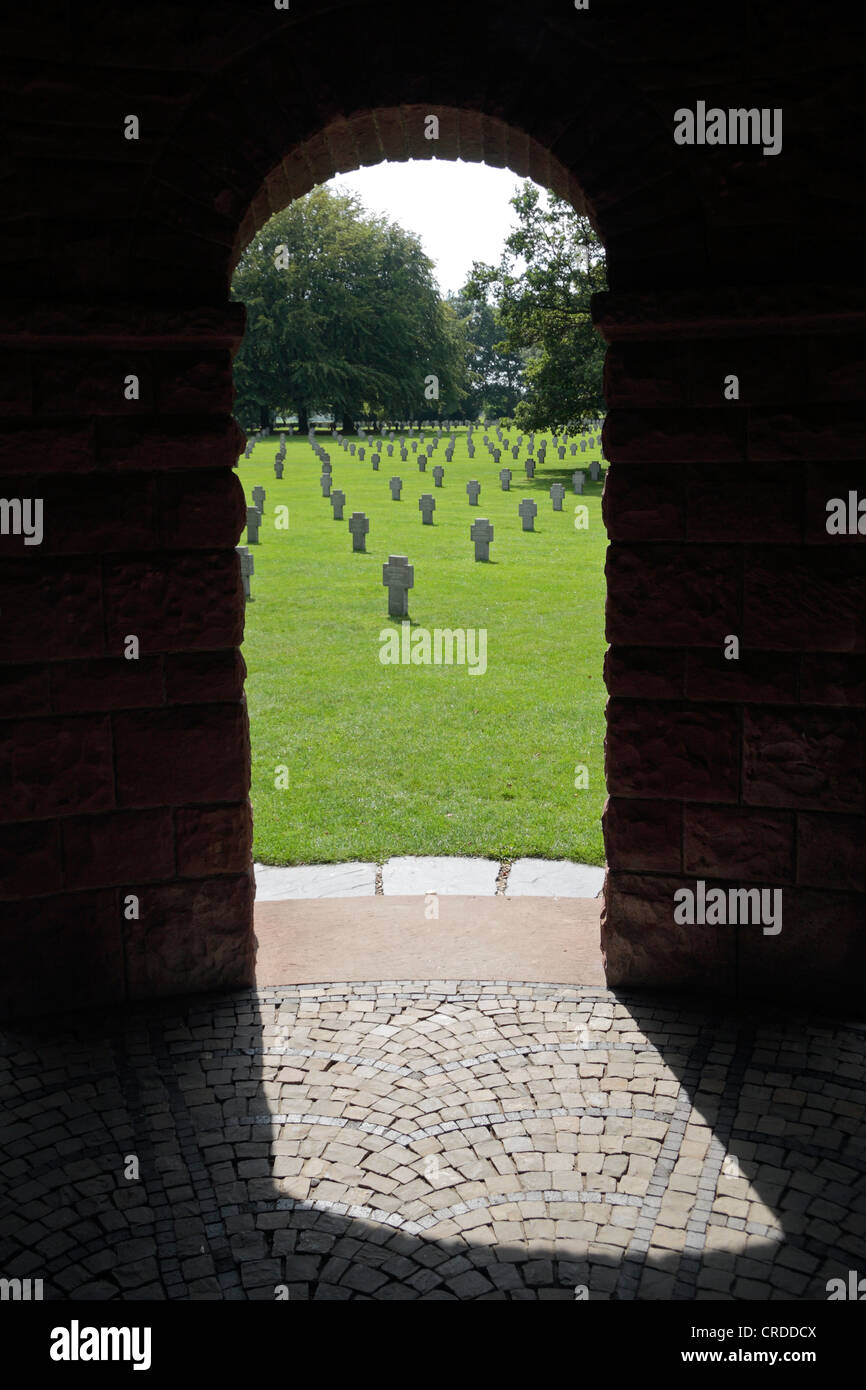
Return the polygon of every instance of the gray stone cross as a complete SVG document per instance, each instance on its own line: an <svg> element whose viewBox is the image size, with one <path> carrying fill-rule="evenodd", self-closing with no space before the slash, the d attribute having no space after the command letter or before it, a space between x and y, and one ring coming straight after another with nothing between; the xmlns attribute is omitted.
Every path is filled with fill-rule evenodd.
<svg viewBox="0 0 866 1390"><path fill-rule="evenodd" d="M469 498L470 505L478 505L478 499L480 492L480 483L476 480L470 480L466 486L466 491Z"/></svg>
<svg viewBox="0 0 866 1390"><path fill-rule="evenodd" d="M371 456L372 467L374 471L378 471L380 462L380 453L373 453Z"/></svg>
<svg viewBox="0 0 866 1390"><path fill-rule="evenodd" d="M554 511L562 511L563 501L565 494L565 487L560 483L554 483L550 489L550 494L553 504Z"/></svg>
<svg viewBox="0 0 866 1390"><path fill-rule="evenodd" d="M245 600L250 601L254 601L250 591L250 577L254 572L254 560L248 548L243 546L236 547L240 558L241 574L242 576Z"/></svg>
<svg viewBox="0 0 866 1390"><path fill-rule="evenodd" d="M343 518L343 510L345 503L345 494L340 490L335 490L331 495L330 499L333 511L333 519L340 522Z"/></svg>
<svg viewBox="0 0 866 1390"><path fill-rule="evenodd" d="M475 561L489 561L489 546L494 537L494 529L489 520L480 518L473 523L470 529L470 537L475 543Z"/></svg>
<svg viewBox="0 0 866 1390"><path fill-rule="evenodd" d="M534 531L534 519L537 513L537 505L532 499L526 498L520 502L518 509L522 522L522 527L523 531Z"/></svg>
<svg viewBox="0 0 866 1390"><path fill-rule="evenodd" d="M593 460L589 467L590 477L593 482L597 482L599 480L600 472L600 466L597 460Z"/></svg>
<svg viewBox="0 0 866 1390"><path fill-rule="evenodd" d="M348 524L349 529L352 535L353 545L353 552L365 553L365 538L369 530L369 521L365 514L360 512L354 512L351 517Z"/></svg>
<svg viewBox="0 0 866 1390"><path fill-rule="evenodd" d="M584 489L585 475L583 470L575 470L572 476L574 491L578 495L582 494Z"/></svg>
<svg viewBox="0 0 866 1390"><path fill-rule="evenodd" d="M525 471L528 479L533 479L535 471L535 460L530 457L525 462Z"/></svg>
<svg viewBox="0 0 866 1390"><path fill-rule="evenodd" d="M419 508L422 513L422 523L426 525L433 525L433 511L435 510L436 504L434 497L429 494L423 494L419 500Z"/></svg>
<svg viewBox="0 0 866 1390"><path fill-rule="evenodd" d="M256 506L251 506L247 508L247 544L259 544L259 528L261 521L261 515Z"/></svg>
<svg viewBox="0 0 866 1390"><path fill-rule="evenodd" d="M252 489L252 496L253 502L260 514L263 515L263 511L266 494L264 488L257 486Z"/></svg>
<svg viewBox="0 0 866 1390"><path fill-rule="evenodd" d="M499 475L502 491L510 491L510 483L512 476L511 469L505 468L500 471Z"/></svg>
<svg viewBox="0 0 866 1390"><path fill-rule="evenodd" d="M433 478L436 487L441 487L444 474L444 468L440 465L435 465L432 471Z"/></svg>
<svg viewBox="0 0 866 1390"><path fill-rule="evenodd" d="M281 460L277 459L274 464L274 470L276 478L280 481L283 477L284 465Z"/></svg>
<svg viewBox="0 0 866 1390"><path fill-rule="evenodd" d="M332 476L330 471L321 473L320 481L322 493L322 496L326 498L330 496L332 481Z"/></svg>
<svg viewBox="0 0 866 1390"><path fill-rule="evenodd" d="M390 480L389 484L391 492L392 500L400 500L400 496L402 487L402 479L394 475Z"/></svg>
<svg viewBox="0 0 866 1390"><path fill-rule="evenodd" d="M390 617L403 618L408 617L408 590L414 586L414 567L409 565L407 556L390 555L387 563L383 565L383 584L388 587L388 612Z"/></svg>

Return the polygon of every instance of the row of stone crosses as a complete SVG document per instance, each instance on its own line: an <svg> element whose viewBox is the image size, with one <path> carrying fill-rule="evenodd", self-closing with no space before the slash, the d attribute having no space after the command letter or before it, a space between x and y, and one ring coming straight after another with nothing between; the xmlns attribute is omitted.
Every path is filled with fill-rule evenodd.
<svg viewBox="0 0 866 1390"><path fill-rule="evenodd" d="M307 439L322 466L321 484L322 496L330 499L335 520L342 521L346 497L341 490L332 490L332 468L330 457L318 442L311 427ZM247 545L258 544L266 493L262 487L255 487L252 492L253 506L247 508ZM470 528L470 538L474 541L476 561L489 561L489 544L494 540L494 528L488 519L480 518ZM348 522L355 552L365 553L369 521L364 513L354 512ZM247 547L238 547L246 600L251 600L250 578L254 571L253 557ZM524 531L533 531L538 504L526 497L517 507ZM432 525L436 503L432 495L426 493L418 500L423 524ZM348 442L334 427L331 434L344 450L364 461L366 446ZM418 458L419 470L423 472L441 442L443 427L437 426L435 439ZM389 589L389 616L401 616L407 601L407 589L402 589L402 600L393 592ZM285 432L281 431L279 448L274 465L277 480L282 478L286 451ZM566 489L561 483L554 483L549 490L554 510L561 511ZM480 482L471 479L465 488L471 505L478 505ZM534 433L529 441L530 454L537 452L539 462L544 463L547 445L543 439L535 452ZM585 478L583 470L576 470L572 477L575 494L582 494ZM403 479L391 477L390 484L392 500L400 500ZM390 440L385 445L389 456L393 456L395 432L382 425L381 434ZM503 468L499 474L501 489L509 492L512 475L511 469ZM412 451L417 453L419 440L412 438L419 422L406 422L401 428L408 428ZM496 464L500 462L501 450L490 443L489 435L484 434L484 443ZM404 566L411 573L407 557L391 557L386 568ZM447 463L452 461L456 438L452 432L447 441L445 456ZM466 420L469 457L474 459L475 447L472 437L472 422ZM432 470L435 486L442 487L444 469L437 464ZM534 478L535 461L530 455L525 464L527 478ZM590 465L590 477L597 482L601 467L594 459ZM378 472L381 455L377 448L371 455L372 468ZM554 433L553 440L561 460L565 456L565 448ZM517 459L524 438L521 434L512 449L513 459ZM497 424L496 437L505 448L509 446ZM366 439L365 427L356 421L359 438ZM256 438L246 445L245 457L249 459ZM401 460L406 461L408 453L405 443L401 445ZM571 454L576 454L577 444L571 443ZM584 438L580 446L584 452L587 442ZM444 422L452 430L455 422ZM596 428L601 422L591 422Z"/></svg>

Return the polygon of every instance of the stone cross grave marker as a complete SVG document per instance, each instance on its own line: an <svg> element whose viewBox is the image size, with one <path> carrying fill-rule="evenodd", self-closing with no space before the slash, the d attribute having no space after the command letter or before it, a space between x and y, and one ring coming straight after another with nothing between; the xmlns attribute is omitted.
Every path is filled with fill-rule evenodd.
<svg viewBox="0 0 866 1390"><path fill-rule="evenodd" d="M600 466L597 460L593 460L589 467L590 477L593 482L597 482L599 480L600 472Z"/></svg>
<svg viewBox="0 0 866 1390"><path fill-rule="evenodd" d="M580 446L581 452L586 452L586 439L581 439Z"/></svg>
<svg viewBox="0 0 866 1390"><path fill-rule="evenodd" d="M428 456L422 453L418 455L418 469L422 472L426 472Z"/></svg>
<svg viewBox="0 0 866 1390"><path fill-rule="evenodd" d="M274 464L274 470L276 478L279 480L283 478L284 465L281 460L277 459Z"/></svg>
<svg viewBox="0 0 866 1390"><path fill-rule="evenodd" d="M405 446L401 446L400 451L400 455L401 461L406 462L408 459L408 452Z"/></svg>
<svg viewBox="0 0 866 1390"><path fill-rule="evenodd" d="M244 546L235 547L239 554L245 601L254 601L250 591L250 578L254 572L254 560L248 548Z"/></svg>
<svg viewBox="0 0 866 1390"><path fill-rule="evenodd" d="M525 498L520 503L518 509L522 522L522 527L523 531L534 531L534 519L537 513L537 505L531 498Z"/></svg>
<svg viewBox="0 0 866 1390"><path fill-rule="evenodd" d="M366 553L365 538L369 530L369 520L363 512L354 512L351 517L348 524L349 529L352 535L353 545L353 552Z"/></svg>
<svg viewBox="0 0 866 1390"><path fill-rule="evenodd" d="M512 456L514 460L517 460L519 456L519 445L514 445L512 449Z"/></svg>
<svg viewBox="0 0 866 1390"><path fill-rule="evenodd" d="M389 484L391 492L392 500L400 500L400 496L402 487L402 479L396 476L395 476L390 479Z"/></svg>
<svg viewBox="0 0 866 1390"><path fill-rule="evenodd" d="M475 561L489 561L489 546L494 537L494 529L491 523L486 519L479 518L472 525L470 531L470 537L473 541L475 546Z"/></svg>
<svg viewBox="0 0 866 1390"><path fill-rule="evenodd" d="M525 471L528 479L533 479L535 471L535 461L531 458L527 458L525 465Z"/></svg>
<svg viewBox="0 0 866 1390"><path fill-rule="evenodd" d="M561 459L565 458L566 451L566 447L563 445L559 445L557 448L558 457Z"/></svg>
<svg viewBox="0 0 866 1390"><path fill-rule="evenodd" d="M493 459L496 464L499 464L501 457L501 449L493 449Z"/></svg>
<svg viewBox="0 0 866 1390"><path fill-rule="evenodd" d="M366 451L364 447L358 447L358 457L362 462L365 457Z"/></svg>
<svg viewBox="0 0 866 1390"><path fill-rule="evenodd" d="M253 502L262 517L266 494L264 488L257 486L252 489L252 496Z"/></svg>
<svg viewBox="0 0 866 1390"><path fill-rule="evenodd" d="M583 470L575 470L572 476L574 491L578 495L582 494L584 489L585 475Z"/></svg>
<svg viewBox="0 0 866 1390"><path fill-rule="evenodd" d="M565 495L565 487L560 483L554 483L550 489L550 494L553 504L554 511L562 511L563 500Z"/></svg>
<svg viewBox="0 0 866 1390"><path fill-rule="evenodd" d="M444 476L444 468L440 465L436 465L432 470L435 486L440 488L442 485L442 480Z"/></svg>
<svg viewBox="0 0 866 1390"><path fill-rule="evenodd" d="M480 483L476 480L470 480L466 486L466 491L469 498L470 505L478 505L478 499L480 492Z"/></svg>
<svg viewBox="0 0 866 1390"><path fill-rule="evenodd" d="M343 518L343 510L345 503L345 494L339 489L333 492L330 499L333 511L333 519L340 522Z"/></svg>
<svg viewBox="0 0 866 1390"><path fill-rule="evenodd" d="M386 446L387 457L392 457L394 452L394 446L392 443L388 443ZM378 458L378 455L374 456L374 457Z"/></svg>
<svg viewBox="0 0 866 1390"><path fill-rule="evenodd" d="M320 482L323 497L330 497L332 481L332 477L330 471L321 473Z"/></svg>
<svg viewBox="0 0 866 1390"><path fill-rule="evenodd" d="M372 467L374 471L378 471L380 462L380 457L379 453L373 453L371 456Z"/></svg>
<svg viewBox="0 0 866 1390"><path fill-rule="evenodd" d="M429 525L433 525L433 515L436 505L434 497L429 494L423 494L419 500L419 508L422 513L422 524Z"/></svg>
<svg viewBox="0 0 866 1390"><path fill-rule="evenodd" d="M569 451L572 457L576 454L577 446L575 442L572 442L569 447Z"/></svg>
<svg viewBox="0 0 866 1390"><path fill-rule="evenodd" d="M383 584L388 587L388 613L390 617L403 618L408 617L408 590L414 586L414 567L409 565L407 556L390 555L387 563L383 565Z"/></svg>
<svg viewBox="0 0 866 1390"><path fill-rule="evenodd" d="M247 544L259 544L259 529L261 521L261 515L256 506L247 507Z"/></svg>
<svg viewBox="0 0 866 1390"><path fill-rule="evenodd" d="M499 474L502 491L510 491L510 483L512 476L511 470L507 468L503 468Z"/></svg>

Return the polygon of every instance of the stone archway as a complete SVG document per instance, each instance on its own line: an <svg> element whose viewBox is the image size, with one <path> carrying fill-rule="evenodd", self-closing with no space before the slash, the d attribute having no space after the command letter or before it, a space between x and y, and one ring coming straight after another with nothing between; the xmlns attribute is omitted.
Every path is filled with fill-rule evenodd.
<svg viewBox="0 0 866 1390"><path fill-rule="evenodd" d="M5 848L9 859L3 1010L13 1012L247 984L253 964L248 743L239 651L243 604L234 548L243 523L230 369L244 317L226 298L231 265L257 226L314 182L375 159L430 156L419 115L440 114L439 156L488 160L582 200L607 246L611 290L594 307L607 356L608 693L605 946L609 982L849 998L864 964L864 817L862 550L823 531L824 498L856 486L863 429L858 347L864 310L852 209L826 206L820 244L834 237L837 284L804 282L819 236L800 219L799 190L820 172L808 142L774 162L731 149L681 149L672 140L672 114L702 83L728 85L739 103L779 104L737 46L717 52L713 18L686 13L649 28L639 17L551 4L497 6L497 26L456 4L441 5L422 58L397 5L376 6L376 62L358 61L369 45L371 7L360 2L278 14L228 4L218 33L169 3L160 24L117 12L96 35L48 39L67 85L58 163L48 189L28 135L9 133L14 192L6 206L7 265L20 297L4 306L0 347L9 365L2 463L6 496L44 495L47 531L37 559L2 537L6 772ZM775 939L750 929L673 928L672 893L696 880L782 888L786 929ZM823 114L825 142L845 133L844 82ZM810 50L813 66L835 71L830 24ZM785 99L792 127L809 125L808 92ZM117 132L138 107L142 141L124 146ZM726 403L721 388L728 373L740 376L740 400ZM123 661L125 634L141 637L141 661ZM736 666L720 655L728 633L742 638ZM137 400L123 397L129 374L141 385Z"/></svg>

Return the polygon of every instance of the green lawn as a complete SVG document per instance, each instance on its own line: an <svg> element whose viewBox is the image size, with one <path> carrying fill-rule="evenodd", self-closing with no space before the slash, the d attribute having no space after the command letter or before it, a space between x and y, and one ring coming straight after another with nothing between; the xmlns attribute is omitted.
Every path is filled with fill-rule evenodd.
<svg viewBox="0 0 866 1390"><path fill-rule="evenodd" d="M529 855L603 864L600 816L603 800L604 687L602 678L605 534L601 519L601 481L575 497L570 480L575 467L589 468L590 452L559 460L549 443L546 464L529 483L523 468L526 450L495 465L476 429L476 459L469 461L463 430L450 465L441 443L423 475L412 452L405 463L383 451L379 471L351 456L323 434L318 437L331 456L334 485L347 495L343 522L334 521L330 503L320 495L320 466L306 440L289 439L283 481L274 478L275 440L261 443L237 466L249 503L256 484L267 491L259 546L250 546L255 566L244 641L252 748L252 792L256 860L273 864L381 860L396 854ZM474 676L466 665L383 665L379 658L382 630L401 626L389 617L381 567L391 553L407 555L416 572L408 609L413 629L487 629L487 670ZM475 562L469 527L480 516L495 526L490 563ZM353 554L347 518L357 509L370 519L366 554ZM538 504L535 534L522 532L517 507L527 495ZM429 491L437 501L433 527L422 525L417 498ZM568 486L562 512L555 513L547 490L558 479ZM464 488L471 477L481 482L479 506L471 507ZM403 478L402 501L391 501L388 479L395 474ZM506 465L513 470L511 492L501 491L497 472ZM588 529L575 529L575 505L588 506ZM275 507L288 506L289 529L277 529ZM588 789L575 789L575 768L588 767ZM430 470L438 462L446 468L443 488L436 488ZM288 787L277 786L279 766L287 768Z"/></svg>

